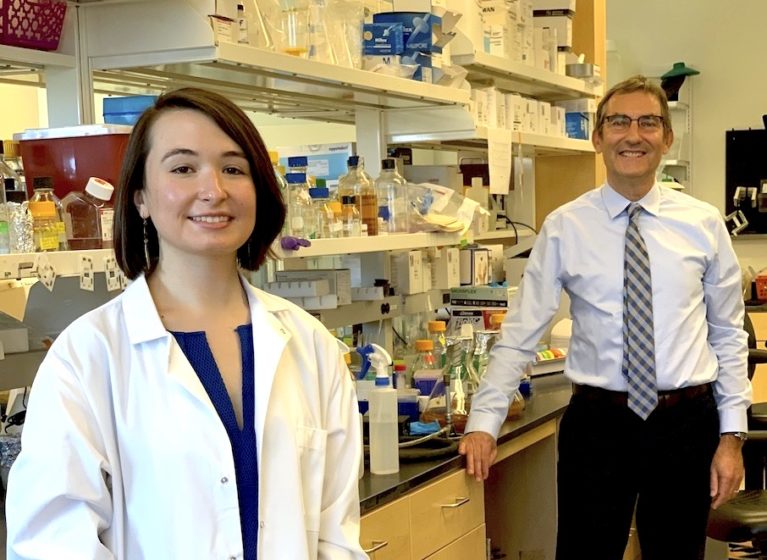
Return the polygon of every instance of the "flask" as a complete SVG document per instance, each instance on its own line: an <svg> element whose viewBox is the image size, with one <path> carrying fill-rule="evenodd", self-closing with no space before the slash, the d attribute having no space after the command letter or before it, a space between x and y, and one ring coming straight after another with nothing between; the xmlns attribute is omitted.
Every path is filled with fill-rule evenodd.
<svg viewBox="0 0 767 560"><path fill-rule="evenodd" d="M93 177L88 182L84 192L72 191L66 195L62 201L62 209L69 248L73 250L113 248L112 235L114 211L110 202L114 189L111 184L101 179Z"/></svg>
<svg viewBox="0 0 767 560"><path fill-rule="evenodd" d="M359 214L356 203L356 196L347 195L342 197L342 215L343 237L357 237L361 235L361 228Z"/></svg>
<svg viewBox="0 0 767 560"><path fill-rule="evenodd" d="M324 179L317 179L318 187L308 189L312 199L315 217L317 221L317 225L316 229L318 238L336 238L341 236L342 226L341 221L337 219L330 205L329 190L325 185Z"/></svg>
<svg viewBox="0 0 767 560"><path fill-rule="evenodd" d="M313 237L316 233L314 226L315 221L311 198L308 191L305 173L288 172L286 176L289 192L288 212L290 217L289 235L309 239Z"/></svg>
<svg viewBox="0 0 767 560"><path fill-rule="evenodd" d="M29 202L29 210L37 224L37 229L35 245L35 251L54 251L67 249L66 229L62 218L61 201L53 192L53 181L51 177L34 177L33 182L33 195ZM49 202L53 204L53 212L51 215L50 206L46 204L42 205L36 203ZM56 242L54 245L52 232L56 232ZM37 212L42 214L38 221ZM41 248L40 242L47 248Z"/></svg>
<svg viewBox="0 0 767 560"><path fill-rule="evenodd" d="M286 209L285 221L283 224L282 235L288 235L290 225L289 202L289 189L288 184L284 176L284 167L279 164L279 156L278 152L269 149L268 153L274 170L275 176L282 200L282 202Z"/></svg>
<svg viewBox="0 0 767 560"><path fill-rule="evenodd" d="M308 0L280 0L281 14L281 29L282 33L281 50L286 53L295 56L306 57L308 46L308 25L309 11Z"/></svg>
<svg viewBox="0 0 767 560"><path fill-rule="evenodd" d="M370 469L372 474L377 475L393 474L399 471L398 405L397 400L397 391L391 385L391 378L389 372L389 368L392 362L391 358L385 350L376 344L369 344L374 350L366 355L376 370L375 387L369 394L369 421Z"/></svg>
<svg viewBox="0 0 767 560"><path fill-rule="evenodd" d="M446 359L440 375L431 391L427 405L421 417L423 422L429 422L438 421L442 427L450 426L450 432L463 433L468 417L468 408L470 404L467 400L462 378L469 378L469 372L464 373L465 356L470 353L471 337L457 337L449 341L444 354Z"/></svg>
<svg viewBox="0 0 767 560"><path fill-rule="evenodd" d="M383 225L379 228L388 233L404 233L408 231L408 225L406 181L396 170L396 160L392 158L384 158L382 162L382 170L375 182L378 200L378 214L379 220Z"/></svg>

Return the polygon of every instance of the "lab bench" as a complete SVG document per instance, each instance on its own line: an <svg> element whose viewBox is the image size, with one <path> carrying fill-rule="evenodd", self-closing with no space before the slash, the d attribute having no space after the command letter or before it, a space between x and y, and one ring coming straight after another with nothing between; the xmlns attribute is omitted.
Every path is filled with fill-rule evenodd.
<svg viewBox="0 0 767 560"><path fill-rule="evenodd" d="M362 516L361 527L361 543L373 560L455 559L480 560L486 558L486 537L509 558L516 558L525 553L553 559L556 533L556 437L558 421L566 408L571 395L571 383L561 374L533 379L533 394L520 418L504 423L498 441L498 456L487 481L479 483L465 474L465 459L459 455L438 460L401 464L399 473L388 475L372 475L367 472L359 483Z"/></svg>

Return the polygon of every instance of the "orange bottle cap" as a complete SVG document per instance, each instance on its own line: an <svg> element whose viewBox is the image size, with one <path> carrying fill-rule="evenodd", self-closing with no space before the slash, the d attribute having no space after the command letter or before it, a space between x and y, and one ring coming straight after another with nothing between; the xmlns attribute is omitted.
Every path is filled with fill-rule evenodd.
<svg viewBox="0 0 767 560"><path fill-rule="evenodd" d="M446 332L446 323L443 321L428 321L428 330L431 332Z"/></svg>
<svg viewBox="0 0 767 560"><path fill-rule="evenodd" d="M433 351L434 347L433 341L429 339L420 339L415 341L415 346L417 351Z"/></svg>

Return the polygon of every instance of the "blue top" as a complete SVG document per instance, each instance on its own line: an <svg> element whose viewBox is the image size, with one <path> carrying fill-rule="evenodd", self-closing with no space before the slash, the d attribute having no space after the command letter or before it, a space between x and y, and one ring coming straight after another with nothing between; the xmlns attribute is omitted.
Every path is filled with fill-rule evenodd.
<svg viewBox="0 0 767 560"><path fill-rule="evenodd" d="M233 454L237 487L244 555L244 560L257 560L258 514L258 474L255 420L254 353L252 338L252 324L238 326L236 331L239 336L242 359L242 380L243 426L242 431L238 426L233 406L210 348L204 331L184 333L171 331L199 378L214 406L228 434Z"/></svg>

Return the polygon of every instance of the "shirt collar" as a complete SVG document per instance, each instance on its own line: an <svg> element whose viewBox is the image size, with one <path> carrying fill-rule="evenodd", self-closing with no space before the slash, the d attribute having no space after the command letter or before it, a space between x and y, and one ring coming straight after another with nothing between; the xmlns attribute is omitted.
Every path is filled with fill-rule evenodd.
<svg viewBox="0 0 767 560"><path fill-rule="evenodd" d="M616 191L606 182L601 189L603 202L610 218L613 219L622 213L628 206L631 202ZM645 211L656 216L659 214L661 193L658 183L655 183L648 193L641 199L637 201Z"/></svg>

